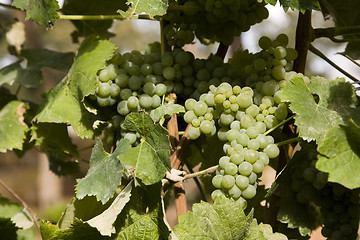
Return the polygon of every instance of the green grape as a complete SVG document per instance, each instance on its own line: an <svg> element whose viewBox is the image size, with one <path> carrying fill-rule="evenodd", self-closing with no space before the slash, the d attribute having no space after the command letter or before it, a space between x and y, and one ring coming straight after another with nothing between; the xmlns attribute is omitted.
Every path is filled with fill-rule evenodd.
<svg viewBox="0 0 360 240"><path fill-rule="evenodd" d="M202 101L199 101L195 103L194 108L194 112L197 116L201 116L204 115L207 111L207 105L206 103Z"/></svg>
<svg viewBox="0 0 360 240"><path fill-rule="evenodd" d="M161 57L161 62L164 67L169 67L173 65L174 61L172 54L169 52L164 53Z"/></svg>
<svg viewBox="0 0 360 240"><path fill-rule="evenodd" d="M265 95L272 96L279 90L279 85L275 80L271 80L266 82L265 82L262 87L262 91Z"/></svg>
<svg viewBox="0 0 360 240"><path fill-rule="evenodd" d="M232 103L228 100L225 100L223 103L223 107L226 109L230 108L231 104Z"/></svg>
<svg viewBox="0 0 360 240"><path fill-rule="evenodd" d="M212 178L212 182L213 186L217 188L221 188L222 186L222 182L223 176L221 175L217 175Z"/></svg>
<svg viewBox="0 0 360 240"><path fill-rule="evenodd" d="M193 127L200 127L201 121L199 118L194 118L196 119L193 119L191 123Z"/></svg>
<svg viewBox="0 0 360 240"><path fill-rule="evenodd" d="M242 128L246 129L254 125L256 121L255 120L251 115L247 114L246 114L242 116L240 122Z"/></svg>
<svg viewBox="0 0 360 240"><path fill-rule="evenodd" d="M127 87L129 78L128 77L126 74L119 74L115 79L115 83L121 88Z"/></svg>
<svg viewBox="0 0 360 240"><path fill-rule="evenodd" d="M219 165L222 169L226 169L225 168L230 162L230 157L226 156L222 156L219 160Z"/></svg>
<svg viewBox="0 0 360 240"><path fill-rule="evenodd" d="M242 196L243 197L246 199L250 199L253 198L256 194L256 189L253 185L249 185L244 191L243 189Z"/></svg>
<svg viewBox="0 0 360 240"><path fill-rule="evenodd" d="M206 69L200 69L196 74L197 79L201 81L209 81L211 75L210 74L208 70Z"/></svg>
<svg viewBox="0 0 360 240"><path fill-rule="evenodd" d="M175 70L173 67L166 67L163 71L163 77L168 80L170 80L174 79L176 71Z"/></svg>
<svg viewBox="0 0 360 240"><path fill-rule="evenodd" d="M224 113L220 115L220 122L224 125L229 125L234 121L235 117L231 114L226 114Z"/></svg>
<svg viewBox="0 0 360 240"><path fill-rule="evenodd" d="M154 95L156 91L156 87L154 83L150 82L148 82L144 84L143 87L143 92L148 95L152 96Z"/></svg>
<svg viewBox="0 0 360 240"><path fill-rule="evenodd" d="M126 62L128 63L125 63L124 68L127 72L129 74L132 76L139 76L141 72L141 70L139 66L134 63L130 62Z"/></svg>
<svg viewBox="0 0 360 240"><path fill-rule="evenodd" d="M259 148L263 148L262 149L266 148L269 143L267 137L265 135L261 134L259 134L256 138L256 139L259 143Z"/></svg>
<svg viewBox="0 0 360 240"><path fill-rule="evenodd" d="M298 56L298 54L296 50L292 48L287 48L286 51L287 55L286 53L286 59L287 61L291 61L295 60Z"/></svg>
<svg viewBox="0 0 360 240"><path fill-rule="evenodd" d="M151 74L152 72L152 66L149 64L146 63L142 65L141 68L141 74L145 76L147 76Z"/></svg>
<svg viewBox="0 0 360 240"><path fill-rule="evenodd" d="M247 162L243 162L239 165L238 169L239 167L239 173L244 176L249 176L253 170L253 167L251 163Z"/></svg>
<svg viewBox="0 0 360 240"><path fill-rule="evenodd" d="M204 115L205 120L212 121L213 120L213 116L212 113L208 112Z"/></svg>
<svg viewBox="0 0 360 240"><path fill-rule="evenodd" d="M203 120L200 124L200 130L205 134L209 134L213 131L214 125L213 123L208 120Z"/></svg>
<svg viewBox="0 0 360 240"><path fill-rule="evenodd" d="M235 175L238 171L238 166L235 164L231 162L227 164L224 170L225 170L225 173L229 175Z"/></svg>
<svg viewBox="0 0 360 240"><path fill-rule="evenodd" d="M240 121L236 120L234 120L230 125L230 129L239 131L240 129Z"/></svg>
<svg viewBox="0 0 360 240"><path fill-rule="evenodd" d="M249 178L245 176L239 175L236 178L236 186L243 190L244 189L246 189L249 185Z"/></svg>
<svg viewBox="0 0 360 240"><path fill-rule="evenodd" d="M132 76L129 78L128 85L131 90L138 90L141 86L142 81L140 77L138 76Z"/></svg>
<svg viewBox="0 0 360 240"><path fill-rule="evenodd" d="M257 181L257 179L258 177L256 173L252 172L248 178L249 180L249 184L254 185Z"/></svg>
<svg viewBox="0 0 360 240"><path fill-rule="evenodd" d="M104 107L109 106L110 104L109 98L105 98L97 97L97 102L99 106Z"/></svg>
<svg viewBox="0 0 360 240"><path fill-rule="evenodd" d="M241 198L240 197L242 193L242 192L235 184L229 191L230 198L231 197L235 199Z"/></svg>
<svg viewBox="0 0 360 240"><path fill-rule="evenodd" d="M121 99L126 100L131 96L132 96L132 91L130 89L126 88L125 89L121 89L120 91L120 95Z"/></svg>
<svg viewBox="0 0 360 240"><path fill-rule="evenodd" d="M244 154L244 158L246 162L247 160L247 162L252 164L256 162L258 159L258 152L254 150L250 149L248 150L246 150Z"/></svg>
<svg viewBox="0 0 360 240"><path fill-rule="evenodd" d="M274 144L270 144L264 149L264 153L266 153L269 157L270 158L275 158L279 155L280 151L278 147Z"/></svg>
<svg viewBox="0 0 360 240"><path fill-rule="evenodd" d="M227 133L228 129L226 128L220 128L217 134L219 140L222 141L226 141L227 139Z"/></svg>
<svg viewBox="0 0 360 240"><path fill-rule="evenodd" d="M124 100L120 102L119 102L117 106L117 111L120 115L124 115L124 116L128 114L130 112L128 108L127 102L128 101Z"/></svg>
<svg viewBox="0 0 360 240"><path fill-rule="evenodd" d="M236 164L239 164L243 162L244 160L244 155L241 153L233 152L235 153L231 154L231 158L230 156L231 162L232 162Z"/></svg>
<svg viewBox="0 0 360 240"><path fill-rule="evenodd" d="M187 110L193 110L195 105L196 101L195 99L190 98L185 101L185 105L184 105Z"/></svg>
<svg viewBox="0 0 360 240"><path fill-rule="evenodd" d="M229 175L225 175L222 180L222 187L226 188L227 189L231 189L235 184L235 178L233 176Z"/></svg>
<svg viewBox="0 0 360 240"><path fill-rule="evenodd" d="M257 160L254 164L253 162L253 172L256 173L260 173L264 170L264 166L265 166L263 162L261 160Z"/></svg>
<svg viewBox="0 0 360 240"><path fill-rule="evenodd" d="M193 120L197 118L197 117L193 111L191 110L189 111L187 111L184 115L184 121L187 123L192 123Z"/></svg>
<svg viewBox="0 0 360 240"><path fill-rule="evenodd" d="M288 36L285 34L279 34L276 38L276 39L280 44L280 45L284 47L287 46L287 45L289 41Z"/></svg>
<svg viewBox="0 0 360 240"><path fill-rule="evenodd" d="M266 50L270 47L272 46L272 42L271 39L265 36L263 36L259 39L258 43L261 48L265 50Z"/></svg>
<svg viewBox="0 0 360 240"><path fill-rule="evenodd" d="M259 132L257 128L257 126L251 126L246 129L246 134L251 138L256 138L258 136Z"/></svg>
<svg viewBox="0 0 360 240"><path fill-rule="evenodd" d="M241 93L237 96L236 100L238 105L242 108L246 108L250 106L253 102L252 96L248 94L242 93Z"/></svg>
<svg viewBox="0 0 360 240"><path fill-rule="evenodd" d="M244 133L240 133L237 138L237 140L236 138L237 142L243 146L247 146L247 145L250 140L250 139L248 135Z"/></svg>
<svg viewBox="0 0 360 240"><path fill-rule="evenodd" d="M237 139L240 133L238 132L240 131L230 129L226 134L226 137L229 142L233 142L232 141Z"/></svg>
<svg viewBox="0 0 360 240"><path fill-rule="evenodd" d="M198 136L199 138L201 133L199 128L197 127L191 126L188 130L188 135L189 139L194 140L198 138Z"/></svg>
<svg viewBox="0 0 360 240"><path fill-rule="evenodd" d="M176 63L181 65L182 66L187 66L187 65L189 62L191 58L190 59L191 53L188 53L184 51L183 51L176 54L175 59L175 61Z"/></svg>
<svg viewBox="0 0 360 240"><path fill-rule="evenodd" d="M152 95L152 108L154 108L154 109L160 106L161 104L161 99L158 95L154 95L153 97Z"/></svg>
<svg viewBox="0 0 360 240"><path fill-rule="evenodd" d="M120 94L120 87L118 85L114 84L113 84L109 87L111 88L110 91L110 96L115 98L116 97Z"/></svg>
<svg viewBox="0 0 360 240"><path fill-rule="evenodd" d="M275 110L274 115L278 120L285 120L288 114L287 107L284 103L281 103L277 106L279 107Z"/></svg>
<svg viewBox="0 0 360 240"><path fill-rule="evenodd" d="M274 53L275 58L280 60L285 58L287 54L286 49L284 47L280 46L279 46L275 48Z"/></svg>
<svg viewBox="0 0 360 240"><path fill-rule="evenodd" d="M286 70L283 68L285 67L283 67L279 65L279 66L274 67L272 70L272 76L277 80L281 80L285 78L285 76Z"/></svg>
<svg viewBox="0 0 360 240"><path fill-rule="evenodd" d="M139 99L135 96L130 96L127 100L127 104L128 108L137 108L139 104Z"/></svg>
<svg viewBox="0 0 360 240"><path fill-rule="evenodd" d="M225 196L225 194L219 189L214 190L211 194L211 197L214 202L219 196Z"/></svg>
<svg viewBox="0 0 360 240"><path fill-rule="evenodd" d="M131 145L135 143L137 139L136 134L134 133L129 132L125 134L124 138L129 140L129 142Z"/></svg>
<svg viewBox="0 0 360 240"><path fill-rule="evenodd" d="M151 108L152 104L153 104L152 97L146 94L141 94L143 95L140 95L139 99L139 103L142 108L146 109Z"/></svg>
<svg viewBox="0 0 360 240"><path fill-rule="evenodd" d="M225 95L221 94L216 94L215 97L215 102L219 104L222 104L226 99Z"/></svg>
<svg viewBox="0 0 360 240"><path fill-rule="evenodd" d="M167 88L164 84L160 83L156 85L156 93L158 96L162 96L166 94L167 90Z"/></svg>
<svg viewBox="0 0 360 240"><path fill-rule="evenodd" d="M254 150L255 151L259 149L260 147L260 142L256 139L251 139L248 143L248 145L247 145L250 150ZM249 130L248 128L247 130Z"/></svg>
<svg viewBox="0 0 360 240"><path fill-rule="evenodd" d="M111 86L107 83L103 82L105 83L100 83L97 91L97 95L100 97L105 98L109 96L111 92Z"/></svg>
<svg viewBox="0 0 360 240"><path fill-rule="evenodd" d="M264 122L266 126L267 130L268 129L272 128L278 124L278 121L276 117L272 115L268 115L267 117L266 115Z"/></svg>

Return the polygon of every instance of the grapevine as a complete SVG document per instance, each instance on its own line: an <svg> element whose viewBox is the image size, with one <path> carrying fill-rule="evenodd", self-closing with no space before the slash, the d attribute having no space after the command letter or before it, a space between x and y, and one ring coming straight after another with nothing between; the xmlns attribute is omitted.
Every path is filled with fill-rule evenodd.
<svg viewBox="0 0 360 240"><path fill-rule="evenodd" d="M258 37L256 51L250 51L235 41L257 24L261 25L269 16L270 5L278 1L246 0L199 0L89 1L86 5L69 0L60 7L57 0L14 0L11 5L0 3L6 10L26 12L26 20L30 19L52 31L59 21L71 20L75 28L70 37L78 51L65 53L46 49L30 49L26 43L23 19L1 27L5 32L9 53L18 60L0 70L0 153L14 151L20 158L34 149L46 154L51 171L60 176L69 176L76 181L71 201L54 220L35 214L28 203L0 177L0 185L20 203L13 202L5 195L0 197L0 235L8 239L34 239L34 232L43 239L258 239L312 239L316 231L328 240L354 240L359 238L360 204L360 156L358 147L360 143L360 119L356 75L348 73L316 47L316 40L321 37L346 44L344 55L358 66L359 19L350 18L338 9L354 10L357 5L351 0L340 6L337 1L279 1L285 12L289 9L299 9L296 33L286 34L275 28L269 30L277 34ZM160 40L148 43L140 50L118 49L112 41L114 21L158 21ZM321 76L312 76L305 67L310 64L309 51L330 64L347 78L336 78L330 81ZM63 72L65 77L48 91L42 91L42 82L49 80L44 67ZM332 17L335 27L314 29L312 17L315 11L321 11L325 18ZM205 57L199 57L195 49L196 43L207 47L213 44L219 48ZM270 185L265 178L268 171L277 172ZM78 142L87 138L92 145L80 148ZM34 89L39 89L41 100L28 93ZM197 189L190 193L187 187L194 179ZM172 204L176 210L176 216L170 221ZM90 149L89 156L82 152Z"/></svg>

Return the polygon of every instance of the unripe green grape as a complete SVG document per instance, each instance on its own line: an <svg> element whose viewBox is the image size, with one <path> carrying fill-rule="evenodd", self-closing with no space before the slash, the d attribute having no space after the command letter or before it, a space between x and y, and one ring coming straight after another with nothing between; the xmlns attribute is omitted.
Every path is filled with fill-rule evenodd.
<svg viewBox="0 0 360 240"><path fill-rule="evenodd" d="M256 121L261 122L263 122L265 120L265 116L262 114L258 114L256 117Z"/></svg>
<svg viewBox="0 0 360 240"><path fill-rule="evenodd" d="M142 81L140 77L138 76L131 76L129 80L128 85L131 90L136 90L140 88L141 86Z"/></svg>
<svg viewBox="0 0 360 240"><path fill-rule="evenodd" d="M215 102L219 104L222 104L226 99L225 95L223 94L216 94L215 97Z"/></svg>
<svg viewBox="0 0 360 240"><path fill-rule="evenodd" d="M176 53L175 60L176 63L181 65L182 66L187 66L187 65L191 59L191 53L185 52L186 51L182 51L177 54Z"/></svg>
<svg viewBox="0 0 360 240"><path fill-rule="evenodd" d="M108 97L104 98L99 97L95 98L97 99L97 102L99 106L104 107L109 106L110 104L109 98Z"/></svg>
<svg viewBox="0 0 360 240"><path fill-rule="evenodd" d="M206 103L202 101L199 101L195 103L194 108L194 112L197 116L201 116L204 115L207 111L207 105Z"/></svg>
<svg viewBox="0 0 360 240"><path fill-rule="evenodd" d="M152 66L149 64L146 63L142 65L141 68L141 74L145 76L150 75L152 72Z"/></svg>
<svg viewBox="0 0 360 240"><path fill-rule="evenodd" d="M279 85L275 80L271 80L269 81L268 81L263 84L262 91L265 95L271 96L275 94L275 92L279 90Z"/></svg>
<svg viewBox="0 0 360 240"><path fill-rule="evenodd" d="M231 189L235 184L235 178L233 176L229 175L225 175L222 180L222 186L227 189Z"/></svg>
<svg viewBox="0 0 360 240"><path fill-rule="evenodd" d="M274 53L275 58L280 60L285 58L287 54L286 49L284 47L280 46L279 46L275 48Z"/></svg>
<svg viewBox="0 0 360 240"><path fill-rule="evenodd" d="M124 139L128 139L130 144L132 145L133 144L136 142L137 138L135 133L133 133L129 132L125 134Z"/></svg>
<svg viewBox="0 0 360 240"><path fill-rule="evenodd" d="M277 107L273 106L268 108L269 114L274 114L277 109Z"/></svg>
<svg viewBox="0 0 360 240"><path fill-rule="evenodd" d="M97 91L97 95L100 97L105 98L109 96L111 91L111 87L108 83L104 82L103 82L101 83L100 83Z"/></svg>
<svg viewBox="0 0 360 240"><path fill-rule="evenodd" d="M154 109L160 106L161 104L161 98L157 95L153 95L152 98L152 108L154 108Z"/></svg>
<svg viewBox="0 0 360 240"><path fill-rule="evenodd" d="M225 196L225 194L219 189L214 190L211 194L211 197L214 202L218 197L222 196Z"/></svg>
<svg viewBox="0 0 360 240"><path fill-rule="evenodd" d="M240 121L237 120L233 121L230 125L230 129L239 131L240 129Z"/></svg>
<svg viewBox="0 0 360 240"><path fill-rule="evenodd" d="M263 148L262 149L266 148L269 143L267 137L265 135L261 134L259 134L256 138L256 139L259 143L259 148Z"/></svg>
<svg viewBox="0 0 360 240"><path fill-rule="evenodd" d="M259 152L259 160L263 162L264 166L267 166L268 165L270 160L267 154L263 152Z"/></svg>
<svg viewBox="0 0 360 240"><path fill-rule="evenodd" d="M167 67L163 70L163 74L162 74L165 79L170 80L174 79L175 75L175 73L176 73L174 68L172 67Z"/></svg>
<svg viewBox="0 0 360 240"><path fill-rule="evenodd" d="M256 59L253 63L254 67L257 71L261 71L265 69L266 67L266 63L264 59L260 58Z"/></svg>
<svg viewBox="0 0 360 240"><path fill-rule="evenodd" d="M215 98L214 94L210 93L208 93L204 99L205 103L209 106L214 106L215 104Z"/></svg>
<svg viewBox="0 0 360 240"><path fill-rule="evenodd" d="M219 188L223 187L222 186L222 182L223 176L221 175L215 175L212 179L212 183L214 187Z"/></svg>
<svg viewBox="0 0 360 240"><path fill-rule="evenodd" d="M229 193L230 197L234 198L235 199L241 198L240 197L242 193L240 189L235 185L229 190Z"/></svg>
<svg viewBox="0 0 360 240"><path fill-rule="evenodd" d="M266 50L270 47L272 46L272 42L271 39L265 36L263 36L259 39L258 43L261 48L265 50Z"/></svg>
<svg viewBox="0 0 360 240"><path fill-rule="evenodd" d="M137 108L139 104L139 99L135 96L130 96L127 100L127 104L128 108Z"/></svg>
<svg viewBox="0 0 360 240"><path fill-rule="evenodd" d="M191 123L193 127L197 127L196 128L200 127L201 122L198 118L194 118L196 119L193 119Z"/></svg>
<svg viewBox="0 0 360 240"><path fill-rule="evenodd" d="M223 103L223 107L226 109L229 109L231 105L231 102L229 100L225 100Z"/></svg>
<svg viewBox="0 0 360 240"><path fill-rule="evenodd" d="M247 94L241 93L237 96L236 101L237 99L237 104L242 108L246 108L250 106L253 102L252 96Z"/></svg>
<svg viewBox="0 0 360 240"><path fill-rule="evenodd" d="M257 122L256 121L255 126L258 132L258 134L262 134L265 133L266 129L266 125L262 122Z"/></svg>
<svg viewBox="0 0 360 240"><path fill-rule="evenodd" d="M247 162L252 164L256 162L258 159L258 152L254 150L250 149L248 150L246 150L244 154L244 158L246 162L247 160Z"/></svg>
<svg viewBox="0 0 360 240"><path fill-rule="evenodd" d="M238 132L240 131L230 129L226 134L226 137L229 142L233 142L232 141L237 139L240 133Z"/></svg>
<svg viewBox="0 0 360 240"><path fill-rule="evenodd" d="M240 122L242 128L246 129L254 125L256 121L255 120L251 115L247 114L246 114L242 116Z"/></svg>
<svg viewBox="0 0 360 240"><path fill-rule="evenodd" d="M130 112L127 105L127 101L126 100L122 100L124 101L119 102L117 106L117 111L120 115L124 115L124 116L128 114Z"/></svg>
<svg viewBox="0 0 360 240"><path fill-rule="evenodd" d="M275 117L281 121L282 120L286 119L286 118L288 114L287 108L286 104L282 103L281 102L278 106L278 107L274 113Z"/></svg>
<svg viewBox="0 0 360 240"><path fill-rule="evenodd" d="M201 69L197 72L196 76L198 80L203 81L207 81L209 80L211 75L210 74L208 70L206 69Z"/></svg>
<svg viewBox="0 0 360 240"><path fill-rule="evenodd" d="M254 150L255 151L259 149L260 147L260 142L256 139L251 139L248 143L247 147L251 150Z"/></svg>
<svg viewBox="0 0 360 240"><path fill-rule="evenodd" d="M281 80L285 78L285 74L286 72L284 68L285 67L283 67L279 65L279 66L274 67L272 71L272 76L277 80Z"/></svg>
<svg viewBox="0 0 360 240"><path fill-rule="evenodd" d="M295 60L298 56L298 54L296 50L292 48L287 48L286 51L287 53L285 58L287 61L291 61Z"/></svg>
<svg viewBox="0 0 360 240"><path fill-rule="evenodd" d="M266 115L264 122L267 128L268 129L272 128L278 124L278 121L276 117L272 115L268 115L267 117Z"/></svg>
<svg viewBox="0 0 360 240"><path fill-rule="evenodd" d="M162 96L166 94L167 90L167 87L162 83L160 83L156 85L156 93L158 96Z"/></svg>
<svg viewBox="0 0 360 240"><path fill-rule="evenodd" d="M256 138L258 136L259 132L256 126L251 126L246 129L246 134L251 138Z"/></svg>
<svg viewBox="0 0 360 240"><path fill-rule="evenodd" d="M249 176L253 170L253 167L251 163L247 162L243 162L239 165L238 169L239 167L239 173L243 176Z"/></svg>
<svg viewBox="0 0 360 240"><path fill-rule="evenodd" d="M212 113L207 112L204 116L205 120L212 121L213 120L213 116Z"/></svg>
<svg viewBox="0 0 360 240"><path fill-rule="evenodd" d="M235 175L238 171L238 166L235 164L231 162L227 164L224 170L225 170L225 173L229 175Z"/></svg>
<svg viewBox="0 0 360 240"><path fill-rule="evenodd" d="M120 87L118 85L114 84L113 84L109 87L111 88L110 95L110 96L114 98L118 96L120 93Z"/></svg>
<svg viewBox="0 0 360 240"><path fill-rule="evenodd" d="M152 97L146 94L141 94L143 95L140 95L139 99L139 103L142 108L146 109L151 108L151 107L153 103Z"/></svg>
<svg viewBox="0 0 360 240"><path fill-rule="evenodd" d="M246 199L250 199L253 198L256 194L256 189L253 185L249 185L244 191L243 189L242 196L243 197Z"/></svg>
<svg viewBox="0 0 360 240"><path fill-rule="evenodd" d="M220 128L218 132L217 133L218 139L221 141L226 141L227 139L227 133L228 129L226 128Z"/></svg>
<svg viewBox="0 0 360 240"><path fill-rule="evenodd" d="M233 122L235 118L232 114L226 114L224 113L220 115L220 122L224 125L230 125L232 121Z"/></svg>
<svg viewBox="0 0 360 240"><path fill-rule="evenodd" d="M244 87L241 89L241 93L247 95L251 96L252 98L254 96L254 92L252 88L248 87Z"/></svg>
<svg viewBox="0 0 360 240"><path fill-rule="evenodd" d="M282 33L283 34L279 34L276 38L276 39L280 44L280 45L284 47L287 46L287 45L289 41L288 37L287 35Z"/></svg>
<svg viewBox="0 0 360 240"><path fill-rule="evenodd" d="M127 100L131 95L132 97L132 91L130 89L126 88L125 89L121 89L120 92L120 96L122 100Z"/></svg>
<svg viewBox="0 0 360 240"><path fill-rule="evenodd" d="M283 91L279 90L275 92L273 96L274 101L275 103L280 104L282 102L281 98L282 92Z"/></svg>
<svg viewBox="0 0 360 240"><path fill-rule="evenodd" d="M258 177L256 173L252 172L250 175L249 177L248 175L249 183L249 184L253 185L257 183L257 179Z"/></svg>
<svg viewBox="0 0 360 240"><path fill-rule="evenodd" d="M106 68L102 70L99 73L99 80L102 82L106 82L110 80L111 76L110 70Z"/></svg>
<svg viewBox="0 0 360 240"><path fill-rule="evenodd" d="M256 117L259 113L260 110L259 107L254 104L252 104L252 105L247 108L246 107L245 113L251 115L252 117Z"/></svg>
<svg viewBox="0 0 360 240"><path fill-rule="evenodd" d="M172 54L169 52L164 53L161 57L161 62L164 67L169 67L173 65L174 61Z"/></svg>
<svg viewBox="0 0 360 240"><path fill-rule="evenodd" d="M230 157L226 156L222 156L219 160L219 165L222 169L226 169L225 168L230 162Z"/></svg>
<svg viewBox="0 0 360 240"><path fill-rule="evenodd" d="M148 82L144 84L143 87L143 92L148 95L152 96L154 95L156 91L156 87L154 83L150 82Z"/></svg>
<svg viewBox="0 0 360 240"><path fill-rule="evenodd" d="M200 130L205 134L209 134L213 131L214 125L213 123L208 120L203 120L200 124Z"/></svg>
<svg viewBox="0 0 360 240"><path fill-rule="evenodd" d="M237 143L239 144L235 145L234 150L238 152L242 150L244 148L241 144ZM236 140L236 142L237 142L237 141Z"/></svg>
<svg viewBox="0 0 360 240"><path fill-rule="evenodd" d="M257 160L253 165L253 172L256 173L261 173L264 169L264 164L261 160Z"/></svg>
<svg viewBox="0 0 360 240"><path fill-rule="evenodd" d="M197 118L197 117L193 111L191 110L189 111L187 111L184 115L184 121L187 123L192 123L193 120Z"/></svg>
<svg viewBox="0 0 360 240"><path fill-rule="evenodd" d="M236 138L237 142L243 146L247 146L248 143L250 139L247 134L243 133L240 133L237 138L237 140Z"/></svg>
<svg viewBox="0 0 360 240"><path fill-rule="evenodd" d="M264 149L264 153L266 153L269 157L270 158L275 158L279 155L280 151L278 147L274 144L270 144Z"/></svg>
<svg viewBox="0 0 360 240"><path fill-rule="evenodd" d="M189 139L194 140L198 138L198 136L199 138L201 133L199 128L197 127L195 127L191 126L188 130L188 135Z"/></svg>
<svg viewBox="0 0 360 240"><path fill-rule="evenodd" d="M243 190L244 189L246 189L249 185L249 178L245 176L239 175L236 178L236 186Z"/></svg>
<svg viewBox="0 0 360 240"><path fill-rule="evenodd" d="M243 162L244 160L244 155L241 153L237 153L236 150L233 154L232 153L230 158L232 163L233 162L235 164L239 164Z"/></svg>

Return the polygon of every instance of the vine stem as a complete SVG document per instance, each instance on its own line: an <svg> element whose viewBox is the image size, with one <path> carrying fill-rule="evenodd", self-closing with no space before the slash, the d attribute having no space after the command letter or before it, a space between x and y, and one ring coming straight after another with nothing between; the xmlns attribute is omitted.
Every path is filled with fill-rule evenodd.
<svg viewBox="0 0 360 240"><path fill-rule="evenodd" d="M280 146L286 145L292 143L298 142L303 138L299 137L294 138L289 139L279 142L275 143L275 145L279 147Z"/></svg>
<svg viewBox="0 0 360 240"><path fill-rule="evenodd" d="M332 61L328 58L319 50L312 45L310 45L309 48L310 51L324 60L328 63L333 67L346 76L352 80L358 83L360 82L360 81L350 74L348 73Z"/></svg>
<svg viewBox="0 0 360 240"><path fill-rule="evenodd" d="M23 199L19 197L10 187L5 184L1 178L0 180L0 184L13 196L22 204L24 208L28 210L39 232L40 232L40 226L38 221L35 216L33 211L32 210Z"/></svg>
<svg viewBox="0 0 360 240"><path fill-rule="evenodd" d="M216 171L216 170L219 166L220 165L216 165L211 167L210 167L204 170L189 174L186 174L184 177L184 179L188 179L193 178L207 174L210 174Z"/></svg>
<svg viewBox="0 0 360 240"><path fill-rule="evenodd" d="M284 120L268 130L268 131L265 132L264 135L267 135L278 128L279 127L283 125L289 121L294 118L295 115L293 115L288 118Z"/></svg>
<svg viewBox="0 0 360 240"><path fill-rule="evenodd" d="M348 55L345 55L345 57L351 61L353 63L359 67L360 67L360 63L357 62Z"/></svg>

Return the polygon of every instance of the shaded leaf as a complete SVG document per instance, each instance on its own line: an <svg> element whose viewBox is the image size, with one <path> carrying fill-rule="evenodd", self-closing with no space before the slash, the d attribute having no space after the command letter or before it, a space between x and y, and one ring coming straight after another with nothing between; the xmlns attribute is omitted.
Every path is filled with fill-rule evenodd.
<svg viewBox="0 0 360 240"><path fill-rule="evenodd" d="M29 87L35 88L33 87L38 87L43 80L43 78L40 70L38 69L25 69L20 66L21 61L19 61L0 69L0 86L4 84L13 85L14 83L18 83L25 87Z"/></svg>
<svg viewBox="0 0 360 240"><path fill-rule="evenodd" d="M141 179L144 184L149 185L153 184L161 180L165 175L166 171L170 170L171 166L170 159L170 147L167 130L158 124L154 124L154 123L150 116L144 113L131 113L125 118L124 125L128 130L138 132L141 136L140 144L132 148L127 152L119 156L120 160L127 169L134 167L135 169L135 177Z"/></svg>
<svg viewBox="0 0 360 240"><path fill-rule="evenodd" d="M120 143L113 153L109 154L104 151L101 141L97 141L93 149L90 160L90 167L87 174L84 178L76 180L78 183L76 187L76 198L81 199L87 195L92 196L90 195L96 196L96 199L104 204L112 197L115 192L117 188L121 183L121 178L125 172L125 170L121 162L117 158L120 154L128 152L130 147L129 141L126 139L122 139Z"/></svg>
<svg viewBox="0 0 360 240"><path fill-rule="evenodd" d="M279 0L281 6L283 7L286 12L289 8L293 10L297 9L298 10L303 13L307 10L320 10L320 5L318 0ZM260 2L262 1L266 3L267 4L275 5L278 1L278 0L260 0Z"/></svg>
<svg viewBox="0 0 360 240"><path fill-rule="evenodd" d="M318 148L319 153L323 155L318 155L318 160L316 167L318 170L329 173L328 181L339 183L348 188L352 189L360 187L360 178L359 174L360 168L360 129L352 120L347 126L343 125L334 127L327 132L326 137L322 143Z"/></svg>
<svg viewBox="0 0 360 240"><path fill-rule="evenodd" d="M306 85L302 78L295 77L289 82L283 90L283 100L290 102L289 107L294 114L295 112L295 123L299 129L299 136L308 141L315 140L319 143L325 138L326 131L334 126L345 123L350 118L359 119L359 111L354 108L357 102L356 95L353 85L343 79L338 79L330 81L320 77L312 77L310 83ZM319 99L318 103L316 100L317 96Z"/></svg>
<svg viewBox="0 0 360 240"><path fill-rule="evenodd" d="M11 101L3 107L0 111L0 152L6 152L7 150L11 150L16 148L21 150L23 145L24 140L26 137L26 131L28 130L28 126L24 122L24 114L27 108L24 102L18 101Z"/></svg>
<svg viewBox="0 0 360 240"><path fill-rule="evenodd" d="M31 19L32 19L37 22L37 24L41 25L45 25L47 27L51 27L59 17L59 15L56 11L60 8L57 1L55 0L14 0L12 4L14 7L19 8L26 11L26 20Z"/></svg>
<svg viewBox="0 0 360 240"><path fill-rule="evenodd" d="M12 221L8 218L0 217L0 235L3 239L10 240L17 240L17 231L18 229Z"/></svg>
<svg viewBox="0 0 360 240"><path fill-rule="evenodd" d="M82 138L86 137L91 138L99 133L93 127L93 125L97 119L95 115L89 112L85 107L83 103L84 98L89 95L94 93L96 88L96 81L95 77L98 70L105 67L105 61L112 57L114 49L114 45L107 40L101 40L94 37L89 37L83 41L72 66L68 74L58 85L48 92L46 96L46 100L42 107L41 111L35 116L34 120L38 122L70 123L76 133Z"/></svg>
<svg viewBox="0 0 360 240"><path fill-rule="evenodd" d="M114 233L116 232L114 227L113 224L120 213L124 207L128 202L130 199L133 182L132 181L127 184L127 185L118 195L114 200L108 209L107 209L99 215L87 221L87 223L91 226L96 228L101 234L101 235L110 236Z"/></svg>
<svg viewBox="0 0 360 240"><path fill-rule="evenodd" d="M158 121L166 116L170 116L175 113L177 114L179 113L183 113L185 112L185 108L182 106L178 104L165 104L167 105L162 105L154 110L154 114L150 116L154 119L155 122L159 122Z"/></svg>
<svg viewBox="0 0 360 240"><path fill-rule="evenodd" d="M118 234L116 239L120 240L127 239L141 239L145 240L162 239L168 239L169 230L163 220L164 218L161 202L161 182L153 185L133 188L131 197L129 202L119 215L115 225Z"/></svg>

